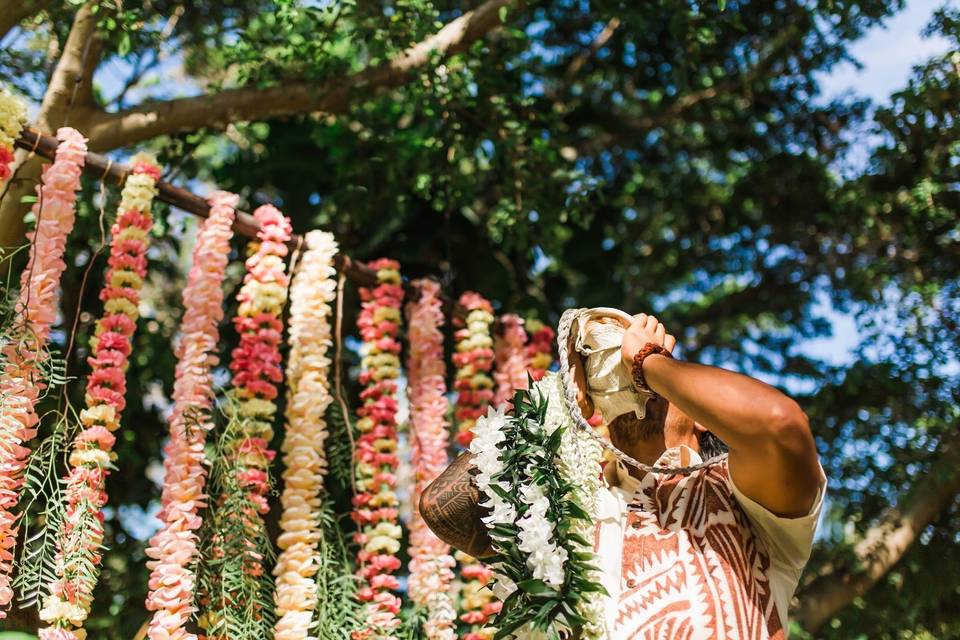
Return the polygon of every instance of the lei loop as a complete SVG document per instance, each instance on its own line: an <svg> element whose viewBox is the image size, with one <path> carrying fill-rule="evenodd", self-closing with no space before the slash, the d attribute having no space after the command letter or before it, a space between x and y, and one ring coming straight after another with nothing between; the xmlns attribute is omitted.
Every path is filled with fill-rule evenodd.
<svg viewBox="0 0 960 640"><path fill-rule="evenodd" d="M580 627L582 638L598 640L603 637L603 612L601 576L594 563L592 538L600 483L601 446L574 426L564 407L559 377L550 373L528 391L521 390L515 395L513 416L492 409L475 425L475 436L470 448L477 471L475 481L490 515L483 518L498 556L492 567L495 573L494 591L504 604L493 624L521 632L554 634L563 637ZM552 611L548 618L537 615L542 611Z"/></svg>
<svg viewBox="0 0 960 640"><path fill-rule="evenodd" d="M455 415L459 426L456 441L463 447L469 446L474 422L485 413L487 407L494 398L494 382L490 375L494 360L493 341L491 335L491 326L494 320L493 309L491 303L476 292L464 292L458 302L467 311L466 318L454 318L455 327L456 352L453 356L453 363L457 368L454 388L458 393Z"/></svg>
<svg viewBox="0 0 960 640"><path fill-rule="evenodd" d="M495 342L495 370L494 377L497 383L496 393L494 402L497 406L510 401L516 389L526 389L528 382L528 367L527 354L525 346L528 339L527 332L524 327L524 320L515 314L503 314L500 318L500 325L502 329L502 334Z"/></svg>
<svg viewBox="0 0 960 640"><path fill-rule="evenodd" d="M357 429L361 434L358 440L356 458L356 490L353 517L360 529L354 539L359 546L358 561L361 584L356 597L366 605L366 625L353 633L353 640L392 640L399 623L400 598L392 592L399 588L399 580L392 574L402 566L398 556L402 531L399 522L396 472L400 462L397 453L397 380L400 374L400 333L403 292L398 262L381 258L368 264L376 272L378 284L375 288L360 288L362 307L358 322L363 342L360 382L365 387L360 396L363 404L358 410Z"/></svg>
<svg viewBox="0 0 960 640"><path fill-rule="evenodd" d="M529 372L532 379L537 382L544 377L553 362L553 347L556 335L553 329L534 318L527 318L526 327L529 337L529 341L526 347L527 356L529 361Z"/></svg>

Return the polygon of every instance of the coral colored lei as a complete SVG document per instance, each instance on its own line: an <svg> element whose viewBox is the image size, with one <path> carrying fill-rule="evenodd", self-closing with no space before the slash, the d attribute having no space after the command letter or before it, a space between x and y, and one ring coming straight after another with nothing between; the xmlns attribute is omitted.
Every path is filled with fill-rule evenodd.
<svg viewBox="0 0 960 640"><path fill-rule="evenodd" d="M11 583L13 552L18 530L14 510L23 481L22 475L30 451L24 445L35 437L38 418L34 407L45 386L42 368L51 327L56 318L60 293L59 282L65 268L64 255L67 237L74 225L76 192L80 189L80 177L86 154L86 141L80 133L69 127L58 129L57 136L60 141L53 164L46 166L33 210L37 223L35 231L26 234L31 243L28 263L22 274L13 330L14 341L2 346L3 374L0 378L0 544L0 619L7 617L4 610L14 598Z"/></svg>

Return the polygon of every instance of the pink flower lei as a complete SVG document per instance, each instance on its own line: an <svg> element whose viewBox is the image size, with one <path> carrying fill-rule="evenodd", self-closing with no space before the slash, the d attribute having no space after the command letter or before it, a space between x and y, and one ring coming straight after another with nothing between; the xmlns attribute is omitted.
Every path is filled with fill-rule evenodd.
<svg viewBox="0 0 960 640"><path fill-rule="evenodd" d="M0 184L8 180L12 175L11 166L14 161L14 143L21 133L26 117L26 107L24 101L10 92L5 87L0 87Z"/></svg>
<svg viewBox="0 0 960 640"><path fill-rule="evenodd" d="M269 470L276 453L269 449L276 409L277 385L283 381L280 349L283 333L282 313L287 297L288 277L284 260L287 255L292 229L288 218L272 205L262 205L252 213L259 227L258 242L250 242L243 285L237 295L238 311L232 322L240 335L239 344L231 353L231 363L234 405L224 444L225 455L232 461L228 466L236 471L238 484L247 494L251 508L241 515L247 535L243 540L216 540L222 554L224 548L241 553L243 572L254 579L264 574L264 560L258 540L264 537L265 525L261 517L269 511L267 494L271 486ZM221 579L219 593L208 595L212 602L201 602L208 608L200 623L209 630L225 609L233 607L237 593L230 593ZM258 603L242 603L242 607L254 607L254 616L262 616ZM207 637L225 637L221 629ZM230 500L224 494L222 500Z"/></svg>
<svg viewBox="0 0 960 640"><path fill-rule="evenodd" d="M185 626L195 609L193 603L196 577L192 566L197 556L198 543L197 530L202 523L197 511L205 505L204 487L206 475L204 445L206 432L212 427L211 409L213 398L210 370L216 363L215 355L219 336L218 325L223 317L223 292L221 286L228 260L237 195L216 190L210 197L210 215L201 226L193 253L193 261L183 296L185 309L177 352L178 360L175 376L173 410L169 421L171 438L165 448L165 476L161 499L161 529L152 539L146 552L151 573L148 585L147 609L154 612L148 630L150 640L196 640L196 635L186 631Z"/></svg>
<svg viewBox="0 0 960 640"><path fill-rule="evenodd" d="M407 305L409 351L407 368L413 465L415 469L415 485L411 497L413 512L410 522L410 559L409 594L414 603L427 611L423 630L426 640L453 640L456 636L454 628L456 610L449 592L454 575L452 569L455 564L448 545L442 542L426 525L418 511L420 497L425 488L443 471L447 464L448 431L445 416L447 408L442 326L444 319L439 292L441 287L436 281L424 279L415 282L420 294L418 301Z"/></svg>
<svg viewBox="0 0 960 640"><path fill-rule="evenodd" d="M395 640L393 633L399 624L400 597L391 592L399 588L399 582L393 574L402 565L397 555L400 549L401 527L398 521L397 479L395 474L399 463L397 452L397 379L400 374L400 332L403 292L398 262L380 258L368 264L376 271L379 284L374 288L360 288L362 307L358 322L364 344L360 381L365 387L361 394L362 405L358 410L357 429L361 434L358 440L356 458L356 491L353 516L360 529L354 539L360 546L358 561L361 583L357 598L366 604L365 626L353 633L353 640Z"/></svg>
<svg viewBox="0 0 960 640"><path fill-rule="evenodd" d="M529 336L529 341L526 348L531 376L535 382L541 379L553 363L553 350L556 334L552 328L535 319L528 319L526 325Z"/></svg>
<svg viewBox="0 0 960 640"><path fill-rule="evenodd" d="M289 352L287 371L287 426L282 447L284 467L283 509L280 519L281 533L276 541L280 551L274 571L276 578L275 602L277 619L274 631L274 640L305 640L310 637L317 602L316 561L321 533L316 513L323 498L323 484L327 469L324 447L327 435L324 417L332 399L329 388L332 302L336 295L336 272L332 263L339 248L331 233L310 231L305 238L307 248L300 260L290 288Z"/></svg>
<svg viewBox="0 0 960 640"><path fill-rule="evenodd" d="M496 405L510 402L516 389L526 389L528 381L527 374L528 368L527 353L525 348L527 337L523 319L515 314L503 314L501 318L502 336L495 341L495 370L494 377L497 383L496 395L494 401Z"/></svg>
<svg viewBox="0 0 960 640"><path fill-rule="evenodd" d="M66 517L58 537L57 578L51 585L39 616L51 626L40 631L41 639L74 637L72 628L80 628L90 609L101 560L100 548L103 540L102 507L106 503L105 482L113 459L114 431L120 427L119 419L125 405L127 359L131 350L131 341L136 325L140 292L147 269L146 256L152 219L150 210L160 172L152 159L139 159L125 182L116 220L111 230L111 244L104 286L99 296L104 303L104 314L96 323L95 337L91 341L91 356L86 360L92 369L87 381L85 407L80 414L82 428L75 438L69 460L70 468L64 480L66 500ZM81 566L92 566L95 572L91 576L79 570Z"/></svg>
<svg viewBox="0 0 960 640"><path fill-rule="evenodd" d="M4 398L0 422L0 619L6 617L5 610L13 598L11 579L14 546L17 538L16 516L13 512L18 500L18 492L23 483L22 473L30 450L23 445L35 437L38 418L34 409L40 393L45 387L41 367L52 324L56 317L60 292L59 281L65 268L64 255L67 237L74 225L76 192L80 189L80 178L86 154L86 141L80 133L69 127L58 129L57 136L60 141L53 164L45 166L41 184L37 189L38 199L32 208L37 222L35 231L26 234L31 243L28 263L21 276L17 313L13 333L16 341L6 344L2 350L3 374L0 378L0 397Z"/></svg>
<svg viewBox="0 0 960 640"><path fill-rule="evenodd" d="M491 326L494 320L493 308L489 301L476 292L466 292L459 298L459 304L467 310L466 318L455 318L456 352L453 356L453 363L457 367L455 385L458 394L455 415L458 421L457 443L466 448L472 439L472 429L477 419L486 413L488 406L494 399L494 382L490 374L494 359L493 341L491 335ZM486 586L492 577L492 571L468 555L458 552L455 556L461 563L460 575L464 582L460 605L463 612L459 619L472 629L465 637L469 640L489 640L493 635L493 631L484 627L490 617L499 610L500 604Z"/></svg>

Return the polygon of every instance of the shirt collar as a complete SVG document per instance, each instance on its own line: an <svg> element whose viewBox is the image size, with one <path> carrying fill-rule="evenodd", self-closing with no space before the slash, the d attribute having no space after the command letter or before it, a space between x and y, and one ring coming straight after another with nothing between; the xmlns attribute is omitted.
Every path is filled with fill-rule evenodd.
<svg viewBox="0 0 960 640"><path fill-rule="evenodd" d="M604 478L608 486L618 488L629 496L633 496L640 487L641 481L630 474L625 464L617 460L606 465L604 469ZM702 463L702 458L698 452L684 445L675 447L665 450L653 465L659 467L675 467L696 465Z"/></svg>

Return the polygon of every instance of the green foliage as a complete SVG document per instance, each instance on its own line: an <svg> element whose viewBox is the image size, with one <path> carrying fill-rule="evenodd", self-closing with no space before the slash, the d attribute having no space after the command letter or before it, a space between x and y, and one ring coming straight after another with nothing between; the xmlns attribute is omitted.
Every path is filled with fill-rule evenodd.
<svg viewBox="0 0 960 640"><path fill-rule="evenodd" d="M317 626L314 634L319 638L349 638L352 631L361 628L363 623L363 610L355 596L357 589L357 584L352 563L352 555L348 550L344 525L326 495L318 514L318 520L321 532L318 557L317 586L317 604L315 616Z"/></svg>
<svg viewBox="0 0 960 640"><path fill-rule="evenodd" d="M578 3L558 0L509 11L509 25L385 93L356 92L345 115L311 114L285 120L234 125L226 135L203 130L150 142L175 181L206 180L244 195L249 209L263 201L280 202L299 232L318 226L335 232L345 252L360 259L387 254L401 261L406 276L438 275L452 294L476 288L503 309L555 321L566 306L613 305L632 311L653 310L680 339L683 357L738 368L787 387L809 413L830 482L828 514L808 575L849 557L851 546L931 463L943 438L957 430L960 296L957 213L960 17L950 7L936 13L929 29L949 41L951 51L920 66L888 105L875 109L855 96L823 100L817 78L850 56L850 43L902 7L901 0L730 2ZM113 110L203 87L282 84L298 78L335 83L342 73L381 62L463 11L465 4L423 0L348 3L160 0L149 3L104 4L108 37L103 66L128 76L120 82L102 75L97 104ZM103 575L89 626L94 638L131 638L145 618L143 550L159 489L144 474L158 464L165 426L162 400L170 395L189 223L159 214L150 269L130 370L128 405L116 448L120 467L110 479ZM955 504L945 510L889 575L813 637L897 639L956 636L960 576L941 570L955 559L960 512ZM0 76L39 101L55 61L46 55L65 41L74 5L54 1L4 41ZM67 363L73 373L85 371L86 337L99 310L95 287L78 286L100 236L88 181L67 252L62 317L80 317L77 347ZM334 404L330 412L330 497L338 514L349 509L349 442ZM827 360L814 357L809 342L830 334L830 306L855 324L852 351ZM847 164L850 147L869 156L866 170ZM351 291L343 326L351 328L358 303ZM103 255L94 260L89 282L102 282ZM10 621L18 628L35 628L35 617ZM65 349L66 326L54 338L54 348ZM224 353L235 337L224 331ZM83 385L66 389L77 400Z"/></svg>

